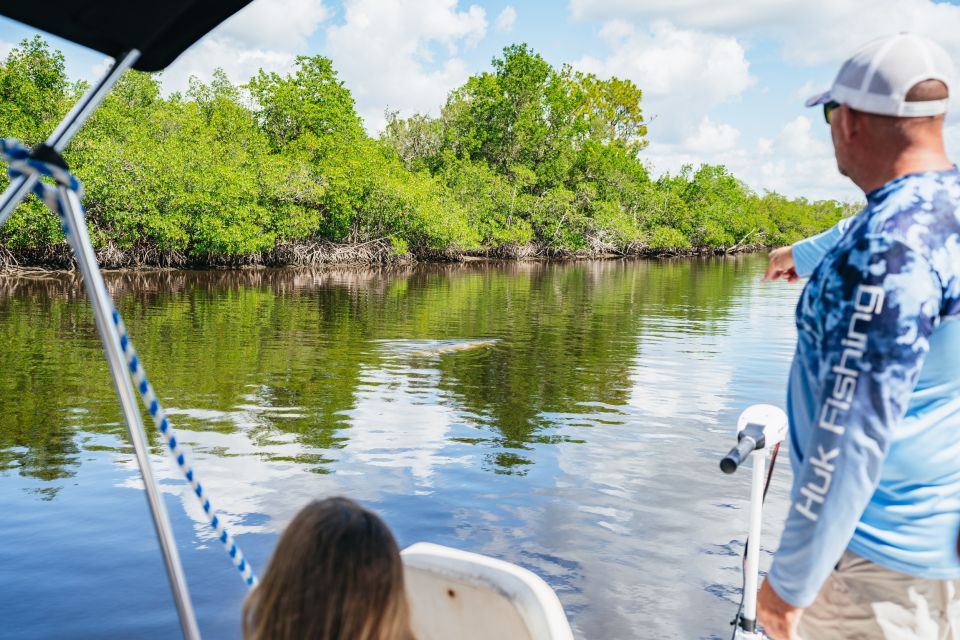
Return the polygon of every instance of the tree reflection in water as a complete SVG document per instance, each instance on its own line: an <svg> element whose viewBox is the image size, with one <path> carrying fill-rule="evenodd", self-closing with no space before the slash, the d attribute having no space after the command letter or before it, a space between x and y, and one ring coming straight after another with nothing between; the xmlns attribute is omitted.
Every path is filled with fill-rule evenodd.
<svg viewBox="0 0 960 640"><path fill-rule="evenodd" d="M530 447L572 440L556 433L557 416L585 414L584 424L617 423L619 409L628 403L632 386L630 371L647 337L663 331L705 333L721 330L731 304L743 291L743 260L727 258L661 262L481 263L366 270L282 270L117 272L106 277L152 380L183 431L243 432L263 459L293 462L323 473L336 463L336 452L350 443L359 394L386 394L403 378L411 390L431 388L424 402L442 405L473 432L451 434L454 441L482 446L488 471L525 474L535 460ZM79 277L71 274L6 275L0 283L0 339L4 353L0 382L0 469L43 481L44 498L55 498L59 481L72 476L83 451L126 450L125 434ZM488 348L397 357L382 341L447 341L497 339ZM371 387L370 372L385 371L393 382ZM157 435L149 434L157 454L162 451ZM229 451L209 450L206 454L229 455Z"/></svg>

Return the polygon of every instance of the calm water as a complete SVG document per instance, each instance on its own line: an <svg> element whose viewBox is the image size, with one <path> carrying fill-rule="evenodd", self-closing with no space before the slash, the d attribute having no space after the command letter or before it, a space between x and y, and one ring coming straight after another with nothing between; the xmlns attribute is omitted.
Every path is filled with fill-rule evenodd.
<svg viewBox="0 0 960 640"><path fill-rule="evenodd" d="M193 457L201 479L256 569L262 569L284 525L308 499L344 493L379 511L404 545L428 541L493 555L535 570L557 590L579 638L727 638L740 584L739 559L746 515L749 473L722 476L717 459L732 444L735 419L745 406L759 401L783 405L783 389L794 340L792 314L799 287L759 282L764 256L731 259L426 267L403 271L322 272L284 271L112 274L107 279L148 371ZM173 638L179 630L141 486L79 280L63 275L35 279L0 276L0 638ZM208 530L197 505L153 436L155 460L205 638L236 638L245 587ZM785 513L789 471L783 455L768 501L766 546L773 546ZM474 351L447 349L455 341L493 339Z"/></svg>

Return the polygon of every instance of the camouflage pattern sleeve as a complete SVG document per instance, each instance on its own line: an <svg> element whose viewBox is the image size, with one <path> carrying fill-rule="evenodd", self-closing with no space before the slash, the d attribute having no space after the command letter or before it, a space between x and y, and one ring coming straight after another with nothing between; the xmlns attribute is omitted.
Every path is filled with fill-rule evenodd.
<svg viewBox="0 0 960 640"><path fill-rule="evenodd" d="M905 412L929 347L929 338L939 320L942 292L940 280L925 257L901 240L905 235L894 231L890 233L859 233L843 243L813 275L797 316L809 324L800 326L798 350L793 366L806 370L794 373L814 383L792 390L789 402L814 407L809 417L814 428L801 448L805 457L796 472L791 509L768 580L780 596L795 606L808 607L847 546L879 481L881 468L893 434ZM792 394L812 394L801 401Z"/></svg>
<svg viewBox="0 0 960 640"><path fill-rule="evenodd" d="M794 260L794 269L798 276L803 277L809 276L817 266L826 253L833 248L849 228L855 217L848 217L840 220L836 225L821 233L797 242L792 245L792 253Z"/></svg>

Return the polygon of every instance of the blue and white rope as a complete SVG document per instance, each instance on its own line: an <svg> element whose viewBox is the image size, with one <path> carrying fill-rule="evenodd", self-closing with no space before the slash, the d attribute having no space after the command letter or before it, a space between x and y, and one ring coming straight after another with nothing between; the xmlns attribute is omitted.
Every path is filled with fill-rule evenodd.
<svg viewBox="0 0 960 640"><path fill-rule="evenodd" d="M173 428L164 410L160 405L133 346L119 312L114 308L112 316L120 338L120 344L123 351L136 387L156 426L165 438L170 452L201 504L211 526L248 586L255 586L257 581L251 566L246 561L241 551L213 508L185 453L180 447Z"/></svg>
<svg viewBox="0 0 960 640"><path fill-rule="evenodd" d="M135 385L156 426L164 437L169 451L198 499L211 526L247 585L253 588L258 582L252 568L214 510L185 453L178 442L174 429L159 402L133 346L121 317L111 298L110 303L113 308L112 319L117 329L121 346ZM30 157L31 150L15 139L0 139L0 157L8 163L8 175L13 179L23 176L33 175L50 177L58 184L76 192L82 198L83 189L81 183L65 169ZM38 179L32 191L60 216L65 234L71 235L64 214L65 205L61 202L59 189Z"/></svg>
<svg viewBox="0 0 960 640"><path fill-rule="evenodd" d="M71 174L61 167L44 162L30 157L31 150L16 139L10 138L0 139L0 157L8 163L7 172L11 179L29 175L46 176L51 178L60 185L64 186L77 193L78 198L83 198L83 185ZM38 179L33 188L33 192L52 210L58 214L63 221L63 213L57 188Z"/></svg>

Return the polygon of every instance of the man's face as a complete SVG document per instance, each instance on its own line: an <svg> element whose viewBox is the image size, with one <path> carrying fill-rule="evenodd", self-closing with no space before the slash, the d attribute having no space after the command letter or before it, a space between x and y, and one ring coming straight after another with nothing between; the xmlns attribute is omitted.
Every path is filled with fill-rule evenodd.
<svg viewBox="0 0 960 640"><path fill-rule="evenodd" d="M838 170L843 176L848 176L848 150L840 133L841 120L849 117L849 109L845 106L840 106L831 113L830 121L831 136L835 152Z"/></svg>

